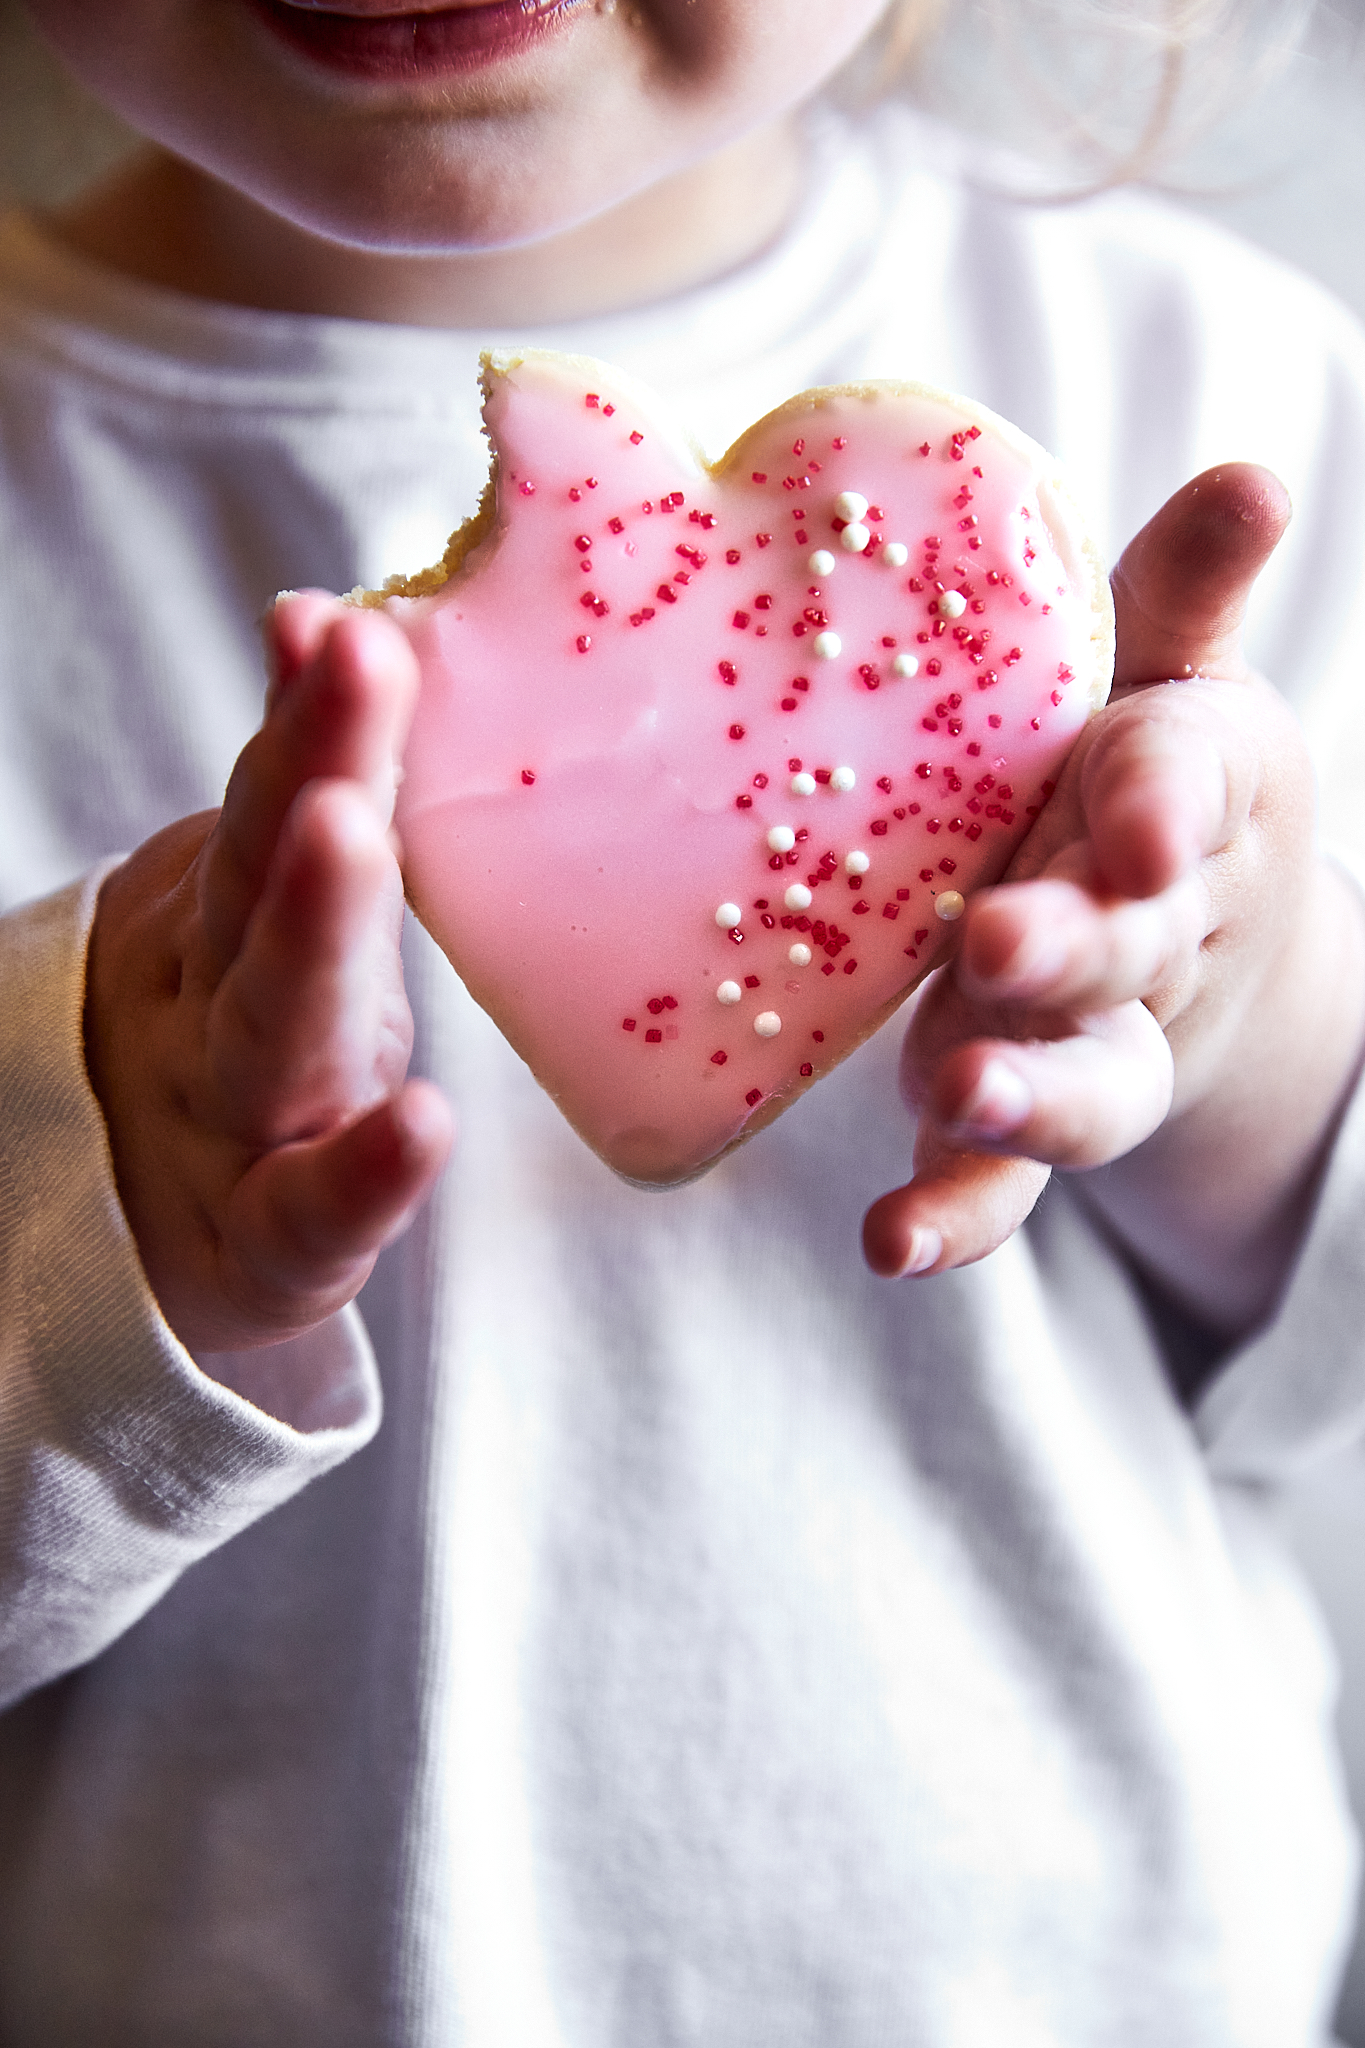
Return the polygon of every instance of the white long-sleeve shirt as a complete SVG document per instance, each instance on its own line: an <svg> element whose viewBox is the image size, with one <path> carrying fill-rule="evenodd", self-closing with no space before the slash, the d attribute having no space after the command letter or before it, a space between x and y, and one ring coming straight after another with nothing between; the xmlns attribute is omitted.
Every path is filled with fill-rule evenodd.
<svg viewBox="0 0 1365 2048"><path fill-rule="evenodd" d="M432 558L483 484L474 363L489 337L260 314L167 296L79 263L17 219L0 230L0 1346L0 1766L0 2039L33 2048L702 2048L1305 2048L1325 2040L1356 1865L1330 1740L1331 1663L1273 1523L1275 1482L1365 1425L1365 1105L1349 1110L1296 1273L1272 1325L1223 1367L1191 1417L1177 1403L1141 1293L1075 1189L1056 1182L1025 1231L977 1268L908 1287L873 1280L857 1251L861 1210L909 1168L893 1026L706 1180L662 1197L621 1185L579 1143L419 930L407 934L418 1055L457 1104L460 1148L436 1198L347 1315L294 1346L198 1367L159 1320L121 1216L80 1054L81 956L99 862L216 797L261 704L256 618L278 586L347 587ZM891 112L859 130L813 129L806 203L777 244L738 273L667 304L528 337L609 358L668 393L714 448L789 392L813 383L907 374L972 392L1061 454L1112 553L1187 474L1231 456L1267 460L1289 483L1299 515L1256 601L1252 652L1300 707L1326 767L1328 826L1349 848L1364 731L1355 676L1365 619L1365 344L1314 287L1184 217L1131 197L1034 212L972 190L943 137Z"/></svg>

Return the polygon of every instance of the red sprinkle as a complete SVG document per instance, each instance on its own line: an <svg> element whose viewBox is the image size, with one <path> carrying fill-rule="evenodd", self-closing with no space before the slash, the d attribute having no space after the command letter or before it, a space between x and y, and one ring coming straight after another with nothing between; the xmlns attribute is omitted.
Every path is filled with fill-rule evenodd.
<svg viewBox="0 0 1365 2048"><path fill-rule="evenodd" d="M745 1098L747 1105L751 1107L758 1103L761 1099L762 1095L762 1090L758 1088L754 1088L748 1092Z"/></svg>
<svg viewBox="0 0 1365 2048"><path fill-rule="evenodd" d="M753 801L752 797L745 793L741 793L735 800L736 807L742 810L746 810L752 807Z"/></svg>
<svg viewBox="0 0 1365 2048"><path fill-rule="evenodd" d="M745 727L741 724L735 723L730 726L728 735L731 740L736 741L742 740L745 736Z"/></svg>
<svg viewBox="0 0 1365 2048"><path fill-rule="evenodd" d="M575 537L574 545L580 553L588 553L593 545L589 536L581 534Z"/></svg>
<svg viewBox="0 0 1365 2048"><path fill-rule="evenodd" d="M632 444L637 446L642 443L644 436L639 430L633 430L629 437Z"/></svg>
<svg viewBox="0 0 1365 2048"><path fill-rule="evenodd" d="M613 404L607 403L602 406L603 415L609 417L613 415L616 409Z"/></svg>
<svg viewBox="0 0 1365 2048"><path fill-rule="evenodd" d="M741 559L741 553L739 549L731 548L726 550L726 559L729 564L734 565L739 563Z"/></svg>
<svg viewBox="0 0 1365 2048"><path fill-rule="evenodd" d="M727 660L721 660L718 664L718 672L723 682L728 685L733 685L737 680L738 671L734 663Z"/></svg>
<svg viewBox="0 0 1365 2048"><path fill-rule="evenodd" d="M823 1042L825 1033L821 1030L813 1030L811 1035L814 1042Z"/></svg>
<svg viewBox="0 0 1365 2048"><path fill-rule="evenodd" d="M756 484L765 484L767 481L767 474L759 472L752 472L752 481Z"/></svg>
<svg viewBox="0 0 1365 2048"><path fill-rule="evenodd" d="M737 629L746 630L750 621L750 614L741 610L736 610L732 618L732 626Z"/></svg>
<svg viewBox="0 0 1365 2048"><path fill-rule="evenodd" d="M590 408L597 409L600 404L600 394L593 392L586 393L585 404Z"/></svg>
<svg viewBox="0 0 1365 2048"><path fill-rule="evenodd" d="M657 1029L651 1029L646 1031L645 1038L647 1043L655 1044L662 1043L663 1034L661 1030Z"/></svg>
<svg viewBox="0 0 1365 2048"><path fill-rule="evenodd" d="M800 1067L799 1071L801 1078L809 1078L813 1076L813 1065L810 1063L803 1063Z"/></svg>
<svg viewBox="0 0 1365 2048"><path fill-rule="evenodd" d="M585 653L590 650L592 643L591 636L586 634L578 636L576 643L579 653Z"/></svg>
<svg viewBox="0 0 1365 2048"><path fill-rule="evenodd" d="M727 1063L727 1053L723 1050L718 1050L711 1055L711 1063L721 1066Z"/></svg>
<svg viewBox="0 0 1365 2048"><path fill-rule="evenodd" d="M843 972L847 975L851 975L856 971L858 963L855 958L851 958L844 963Z"/></svg>
<svg viewBox="0 0 1365 2048"><path fill-rule="evenodd" d="M628 1032L634 1032L637 1027L636 1019L632 1018L624 1018L622 1028Z"/></svg>
<svg viewBox="0 0 1365 2048"><path fill-rule="evenodd" d="M609 527L612 532L618 535L624 531L624 522L618 517L613 517L609 522Z"/></svg>

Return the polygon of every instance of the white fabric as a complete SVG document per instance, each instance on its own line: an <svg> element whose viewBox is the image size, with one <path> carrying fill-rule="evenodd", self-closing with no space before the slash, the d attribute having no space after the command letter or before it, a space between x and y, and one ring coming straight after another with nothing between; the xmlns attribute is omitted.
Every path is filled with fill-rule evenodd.
<svg viewBox="0 0 1365 2048"><path fill-rule="evenodd" d="M458 1158L426 1216L382 1262L361 1303L388 1405L381 1430L367 1352L345 1323L276 1360L274 1385L204 1360L261 1406L200 1373L160 1324L124 1232L79 1058L80 948L91 889L38 901L170 818L212 802L260 707L255 618L279 585L344 587L432 557L483 481L473 365L481 337L252 314L170 298L76 264L16 220L0 236L0 902L5 1005L0 1027L0 1330L5 1719L0 1724L0 2037L33 2048L233 2048L276 2041L294 2048L872 2048L1308 2048L1325 2040L1356 1866L1330 1742L1330 1660L1272 1524L1270 1481L1365 1418L1359 1275L1365 1140L1353 1111L1284 1313L1211 1390L1193 1427L1173 1398L1139 1293L1073 1190L1055 1185L1026 1233L976 1269L910 1288L873 1281L856 1250L862 1206L906 1173L910 1135L894 1094L895 1032L884 1033L761 1138L690 1189L653 1197L618 1184L579 1144L419 931L408 934L420 1066L449 1087L462 1123ZM1365 602L1365 352L1353 327L1311 286L1185 218L1131 198L1034 213L971 191L942 137L890 113L859 133L813 132L808 204L776 247L735 276L671 304L533 337L606 356L671 393L713 446L799 386L904 373L971 390L1058 450L1115 548L1188 473L1231 455L1271 461L1301 510L1256 608L1256 649L1337 765L1362 747L1351 685Z"/></svg>

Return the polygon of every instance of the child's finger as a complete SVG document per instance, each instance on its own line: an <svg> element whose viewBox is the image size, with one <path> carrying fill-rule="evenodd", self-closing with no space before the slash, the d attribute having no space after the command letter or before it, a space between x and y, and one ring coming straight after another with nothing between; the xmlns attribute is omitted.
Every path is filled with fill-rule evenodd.
<svg viewBox="0 0 1365 2048"><path fill-rule="evenodd" d="M1088 1028L1053 1042L978 1041L952 1054L935 1077L932 1110L922 1118L917 1136L914 1180L875 1202L864 1220L864 1253L873 1271L885 1277L929 1274L975 1262L997 1248L1027 1219L1054 1166L1091 1167L1127 1152L1160 1124L1170 1107L1174 1068L1168 1042L1149 1012L1137 1002L1100 1017L1080 1021Z"/></svg>
<svg viewBox="0 0 1365 2048"><path fill-rule="evenodd" d="M1208 856L1224 848L1247 822L1261 770L1260 753L1234 712L1242 706L1242 692L1230 693L1225 684L1194 683L1183 690L1147 693L1120 706L1087 753L1081 775L1081 795L1098 885L1133 899L1161 893Z"/></svg>
<svg viewBox="0 0 1365 2048"><path fill-rule="evenodd" d="M1196 877L1188 876L1156 899L1099 902L1091 891L1071 882L1045 879L994 890L975 903L955 969L957 985L968 1001L1036 1008L1095 1010L1145 997L1181 978L1190 968L1207 926L1207 894Z"/></svg>
<svg viewBox="0 0 1365 2048"><path fill-rule="evenodd" d="M872 1272L887 1278L925 1276L976 1262L1005 1242L1027 1218L1051 1175L1048 1167L1025 1157L997 1157L953 1147L938 1133L927 1129L916 1144L916 1174L912 1182L883 1196L868 1211L863 1224L863 1253Z"/></svg>
<svg viewBox="0 0 1365 2048"><path fill-rule="evenodd" d="M267 717L318 651L328 625L340 612L340 600L328 592L310 590L280 594L264 616L262 630L268 681L265 711Z"/></svg>
<svg viewBox="0 0 1365 2048"><path fill-rule="evenodd" d="M353 1297L381 1248L402 1231L428 1194L449 1155L454 1123L446 1098L430 1083L412 1080L358 1121L322 1140L279 1148L262 1156L234 1190L223 1241L224 1287L234 1309L275 1337L283 1326L308 1327Z"/></svg>
<svg viewBox="0 0 1365 2048"><path fill-rule="evenodd" d="M1088 1170L1134 1149L1160 1125L1171 1107L1175 1066L1168 1040L1148 1008L1136 1000L1099 1014L1072 1020L1074 1028L1056 1039L978 1040L957 1049L939 1067L932 1086L932 1112L949 1145L1003 1149L1060 1167Z"/></svg>
<svg viewBox="0 0 1365 2048"><path fill-rule="evenodd" d="M1254 465L1237 463L1206 471L1174 495L1128 545L1112 577L1117 637L1115 690L1203 673L1237 679L1244 673L1240 639L1242 621L1251 586L1288 525L1292 509L1287 492L1271 472Z"/></svg>
<svg viewBox="0 0 1365 2048"><path fill-rule="evenodd" d="M391 816L398 766L418 688L416 661L408 641L391 622L377 614L352 611L334 617L323 632L315 655L240 757L228 786L219 825L205 851L200 880L200 905L210 956L220 974L234 955L265 879L283 821L299 789L314 779L343 778L357 783L386 827Z"/></svg>
<svg viewBox="0 0 1365 2048"><path fill-rule="evenodd" d="M387 1090L407 1060L409 1018L396 967L402 887L384 830L353 783L314 783L301 792L284 826L270 875L237 957L217 990L208 1018L208 1047L225 1127L250 1144L283 1144L353 1115Z"/></svg>

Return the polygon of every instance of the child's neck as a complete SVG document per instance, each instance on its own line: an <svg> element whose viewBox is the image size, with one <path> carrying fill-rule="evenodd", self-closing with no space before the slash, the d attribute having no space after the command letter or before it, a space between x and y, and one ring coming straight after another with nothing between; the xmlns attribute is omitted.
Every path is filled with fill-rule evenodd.
<svg viewBox="0 0 1365 2048"><path fill-rule="evenodd" d="M441 327L488 328L562 321L650 302L723 274L757 252L778 232L790 210L797 184L796 139L790 121L751 136L634 196L609 212L543 241L495 251L426 256L380 254L323 240L159 148L148 152L50 221L54 234L77 252L153 284L200 297L257 308Z"/></svg>

